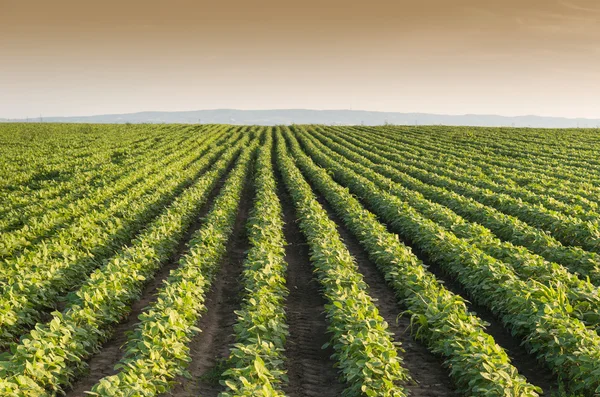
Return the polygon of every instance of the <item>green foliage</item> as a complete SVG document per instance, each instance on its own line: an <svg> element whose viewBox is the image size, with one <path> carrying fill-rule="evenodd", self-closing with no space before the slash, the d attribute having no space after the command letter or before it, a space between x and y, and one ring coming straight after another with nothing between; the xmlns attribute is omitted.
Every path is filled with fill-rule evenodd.
<svg viewBox="0 0 600 397"><path fill-rule="evenodd" d="M571 308L570 314L584 322L588 327L600 328L600 318L594 314L600 312L600 291L591 283L580 279L558 264L545 261L543 257L533 254L523 247L517 247L510 243L502 241L483 226L467 221L451 210L435 202L429 201L418 192L404 187L401 183L404 179L402 174L394 168L395 163L390 163L373 152L361 151L365 156L356 153L332 140L322 137L325 144L322 148L333 160L367 178L373 182L380 188L395 196L415 209L422 215L450 231L467 243L504 262L523 280L532 279L548 285L559 283L564 284ZM368 159L370 158L377 160L376 164Z"/></svg>
<svg viewBox="0 0 600 397"><path fill-rule="evenodd" d="M464 181L467 174L464 170L470 168L471 162L462 161L453 167L447 164L447 160L438 161L439 153L434 156L419 151L417 159L406 159L406 148L389 139L378 135L375 142L368 140L365 133L351 133L344 131L343 137L327 133L328 137L336 142L354 150L373 161L379 163L378 172L384 168L383 174L414 191L422 193L424 197L446 206L467 219L481 224L503 239L525 247L551 261L563 265L584 279L588 276L595 285L600 285L600 257L597 253L584 250L578 246L564 245L545 231L529 225L527 219L521 219L500 211L492 206L482 204L477 197L467 195L462 187L469 184L456 185L446 176L448 168L455 169ZM571 204L569 208L598 208L596 203L578 195L567 193L562 189L544 187L537 190L537 197L551 192L552 197L564 197L563 201ZM519 171L517 174L511 174L512 178L518 177L520 181L525 177L539 181L550 178L545 174ZM488 164L485 169L474 169L471 181L478 181L492 166ZM507 185L519 184L504 177L502 181ZM498 156L486 159L492 164ZM568 182L560 179L560 186ZM394 170L393 174L389 174L390 168ZM316 132L315 137L319 138L320 134ZM569 190L576 188L572 186Z"/></svg>
<svg viewBox="0 0 600 397"><path fill-rule="evenodd" d="M299 134L300 139L313 159L333 173L335 179L350 188L353 193L359 195L379 217L402 236L409 239L432 260L456 278L475 300L497 314L513 333L524 338L527 348L570 385L570 392L591 394L600 392L600 375L595 364L600 362L600 337L577 319L572 317L565 287L559 283L548 287L534 280L521 280L509 265L495 259L419 213L405 202L379 188L370 180L328 158L315 149L305 134Z"/></svg>
<svg viewBox="0 0 600 397"><path fill-rule="evenodd" d="M104 263L139 232L171 202L187 188L205 171L224 149L216 149L211 146L220 134L210 135L203 144L185 156L175 154L168 159L171 164L159 161L154 175L149 164L133 176L139 183L133 186L128 178L125 184L120 186L121 194L91 196L87 199L95 203L93 207L83 205L83 209L73 209L73 216L80 214L76 222L63 229L57 230L55 234L21 255L13 256L1 264L0 283L0 346L7 346L38 321L45 310L52 309L60 296L80 285L93 270ZM58 214L55 222L62 222ZM69 204L66 208L74 208Z"/></svg>
<svg viewBox="0 0 600 397"><path fill-rule="evenodd" d="M40 396L41 390L58 391L68 385L77 374L85 369L85 359L98 350L102 342L110 336L110 326L120 321L130 310L130 304L140 296L145 280L153 276L156 271L174 252L180 239L197 214L202 204L239 150L248 141L246 136L235 146L226 150L218 161L186 190L127 247L90 275L87 282L72 296L69 307L63 313L55 312L51 321L45 324L38 324L29 334L22 337L19 345L11 346L12 356L6 361L0 363L0 373L4 381L0 385L0 392L7 390L19 390L18 396ZM197 163L209 162L212 157L208 156ZM214 151L221 152L220 147L214 147Z"/></svg>
<svg viewBox="0 0 600 397"><path fill-rule="evenodd" d="M484 322L468 312L463 299L444 288L407 247L400 243L396 235L389 233L373 214L364 209L356 198L351 195L347 189L337 184L325 170L316 166L311 159L302 152L292 134L285 134L298 165L309 179L324 196L369 253L369 257L378 265L402 302L408 307L415 336L427 343L431 350L445 358L445 365L451 369L450 375L462 394L472 396L536 396L539 390L528 383L511 364L506 352L496 344L493 338L485 333Z"/></svg>
<svg viewBox="0 0 600 397"><path fill-rule="evenodd" d="M157 300L152 304L139 316L140 322L129 336L124 355L115 368L120 371L115 375L102 378L92 389L92 393L103 396L152 396L169 391L176 376L183 376L187 374L185 369L190 360L188 344L194 335L200 331L195 325L205 308L204 304L205 298L225 253L235 220L245 179L250 169L252 156L258 142L256 138L242 153L201 227L192 237L189 243L189 252L180 261L180 266L171 272L168 278L158 292Z"/></svg>
<svg viewBox="0 0 600 397"><path fill-rule="evenodd" d="M310 186L320 193L362 245L408 311L414 337L442 358L458 391L465 396L536 396L540 391L520 375L505 352L485 330L486 324L467 309L464 298L449 292L400 239L407 241L461 285L473 300L492 311L527 349L559 377L559 395L600 395L600 237L600 168L598 136L589 131L410 126L361 127L301 126L271 128L220 126L1 124L0 129L0 348L0 396L58 396L88 368L86 362L111 335L112 328L130 313L145 284L174 253L211 192L229 168L234 167L198 231L192 235L188 252L160 287L155 301L145 308L129 337L115 375L103 378L90 393L105 396L153 396L168 393L178 376L188 376L189 344L205 308L204 301L225 254L245 183L251 174L255 195L247 227L251 247L243 264L243 300L234 325L235 340L228 357L210 372L211 380L222 385L221 396L283 396L286 382L286 271L282 213L276 183L283 183L293 199L301 229L309 244L312 265L326 301L325 309L335 361L348 396L406 396L410 375L403 366L401 346L394 342L351 256ZM273 160L284 178L276 182Z"/></svg>
<svg viewBox="0 0 600 397"><path fill-rule="evenodd" d="M234 326L236 342L232 347L229 358L229 367L223 374L222 384L226 387L226 391L221 393L220 397L247 396L284 396L280 388L287 379L283 366L284 362L284 346L288 333L285 317L284 304L287 296L286 281L286 271L282 211L277 193L271 158L272 144L272 134L267 132L265 141L259 151L254 181L256 193L254 204L247 226L251 247L245 260L242 279L246 293L241 309L237 313L237 321Z"/></svg>
<svg viewBox="0 0 600 397"><path fill-rule="evenodd" d="M332 335L330 343L335 351L334 355L343 378L349 386L344 392L344 396L407 396L406 390L400 384L410 379L408 372L402 366L402 361L398 353L399 345L393 342L387 326L367 292L367 288L349 252L341 240L334 223L329 219L325 210L320 206L310 188L286 152L282 138L278 133L277 161L287 188L293 200L300 222L300 227L309 244L312 262L328 303L325 308L329 324L328 329Z"/></svg>

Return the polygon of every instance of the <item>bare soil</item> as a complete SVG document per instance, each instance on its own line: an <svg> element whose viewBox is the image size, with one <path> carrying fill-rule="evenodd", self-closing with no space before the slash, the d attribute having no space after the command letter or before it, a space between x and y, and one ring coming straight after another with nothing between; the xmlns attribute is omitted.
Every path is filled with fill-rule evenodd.
<svg viewBox="0 0 600 397"><path fill-rule="evenodd" d="M195 336L190 344L191 363L187 368L192 378L177 378L178 384L166 395L180 397L195 397L200 395L204 397L217 396L223 389L219 382L222 372L226 369L225 362L229 355L231 345L235 341L233 327L237 318L234 311L239 310L243 291L240 278L243 268L243 264L249 245L246 229L246 225L250 209L252 205L252 193L248 182L243 192L233 232L228 243L227 252L205 301L206 310L196 326L202 331Z"/></svg>
<svg viewBox="0 0 600 397"><path fill-rule="evenodd" d="M408 369L413 381L405 385L411 396L415 397L458 396L450 379L448 369L443 366L443 360L429 351L424 345L413 339L410 330L410 316L399 316L406 308L399 303L392 288L387 284L383 275L369 258L367 253L352 233L348 230L323 197L319 197L319 201L327 211L330 217L337 225L337 229L346 246L354 258L363 277L369 288L368 293L374 300L380 314L388 324L395 341L401 343L402 350L399 354L403 359L403 366Z"/></svg>
<svg viewBox="0 0 600 397"><path fill-rule="evenodd" d="M117 373L114 367L124 355L123 347L127 340L127 332L133 330L138 322L138 317L150 304L156 300L158 290L169 275L178 265L181 258L188 250L188 243L193 233L199 229L203 222L203 218L207 213L226 180L225 174L213 188L195 220L190 226L179 243L175 252L169 260L146 285L139 300L132 303L131 313L120 323L115 326L112 337L104 343L102 349L88 360L89 369L86 374L76 379L72 386L66 393L66 397L85 396L85 391L89 391L100 379Z"/></svg>
<svg viewBox="0 0 600 397"><path fill-rule="evenodd" d="M331 356L334 350L330 347L322 350L323 345L329 341L326 318L324 312L325 301L320 292L318 282L313 274L313 267L310 261L308 246L298 226L291 198L283 188L281 178L279 178L279 193L282 203L285 223L284 232L287 244L285 258L288 266L287 283L289 293L286 303L286 312L289 329L289 336L286 342L286 368L290 383L283 389L288 397L335 397L340 396L345 387L340 381Z"/></svg>

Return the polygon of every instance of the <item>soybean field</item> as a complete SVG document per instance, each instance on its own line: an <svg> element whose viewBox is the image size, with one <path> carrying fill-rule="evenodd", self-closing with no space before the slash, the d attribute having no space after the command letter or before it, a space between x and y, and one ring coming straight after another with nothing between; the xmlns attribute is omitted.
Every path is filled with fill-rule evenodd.
<svg viewBox="0 0 600 397"><path fill-rule="evenodd" d="M221 396L600 396L600 131L581 129L568 130L423 126L345 126L301 125L281 126L0 123L0 396Z"/></svg>

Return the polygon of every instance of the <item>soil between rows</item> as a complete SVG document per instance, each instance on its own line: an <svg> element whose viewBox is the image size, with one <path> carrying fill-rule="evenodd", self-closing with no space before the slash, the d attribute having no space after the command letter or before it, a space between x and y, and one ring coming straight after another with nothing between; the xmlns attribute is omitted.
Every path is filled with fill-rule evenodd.
<svg viewBox="0 0 600 397"><path fill-rule="evenodd" d="M278 175L278 193L282 206L285 225L283 231L287 243L285 257L288 266L287 279L287 286L289 293L286 303L286 312L289 334L285 347L286 353L286 366L289 382L283 389L288 397L336 397L341 395L345 387L340 381L332 359L333 349L329 347L322 350L323 345L329 341L329 336L327 332L327 323L324 311L325 300L322 296L317 279L313 274L313 267L310 261L309 249L305 239L298 225L292 199L284 188L282 178Z"/></svg>
<svg viewBox="0 0 600 397"><path fill-rule="evenodd" d="M412 397L431 397L458 396L449 377L449 371L443 367L442 359L432 353L423 345L412 338L410 330L410 315L398 317L406 308L399 304L392 288L387 284L383 275L372 261L368 258L368 254L354 236L335 213L324 197L318 194L318 200L328 213L329 217L336 223L338 232L346 246L354 258L363 277L368 286L368 291L381 315L389 325L389 330L393 335L395 341L400 343L403 350L399 354L404 360L402 365L409 370L414 382L404 385Z"/></svg>
<svg viewBox="0 0 600 397"><path fill-rule="evenodd" d="M286 346L286 365L290 383L284 388L288 396L339 396L344 389L331 358L332 348L320 349L329 340L321 293L310 262L308 246L298 226L290 195L281 186L283 182L279 177L279 193L284 213L286 245L286 260L288 264L287 286L290 292L286 305L290 334ZM216 396L223 388L217 381L225 368L221 365L229 353L229 347L233 340L233 325L236 319L234 311L238 309L241 301L242 285L239 279L245 254L249 246L245 226L252 202L248 182L244 191L232 236L228 244L226 258L207 297L207 310L197 326L203 331L195 337L191 345L192 361L188 369L193 379L178 379L179 383L168 396ZM447 371L442 367L441 360L411 338L408 317L395 317L404 310L396 301L395 295L357 240L346 228L323 198L318 199L336 223L341 237L354 257L381 314L387 321L396 341L402 342L404 363L417 383L407 387L413 396L455 396ZM179 258L187 251L187 244L193 232L201 226L201 217L207 213L225 180L224 175L211 193L198 218L188 230L171 259L147 285L141 298L132 305L132 312L125 321L116 326L113 337L89 360L90 370L88 374L78 379L66 396L81 396L103 377L116 373L114 366L123 355L122 348L127 339L126 332L134 328L139 315L156 297L156 292L171 270L177 267ZM532 383L541 387L547 396L558 389L558 380L521 346L519 339L511 335L488 309L469 302L468 308L491 325L486 329L508 353L514 365ZM429 270L452 291L464 297L469 296L461 286L438 267L427 260L427 256L413 246L413 251L429 266Z"/></svg>
<svg viewBox="0 0 600 397"><path fill-rule="evenodd" d="M207 294L205 303L206 309L196 326L201 330L192 340L189 346L190 350L191 361L187 369L192 378L181 377L175 380L179 383L165 396L186 397L215 397L224 389L219 382L222 372L226 369L225 364L230 352L230 347L235 341L233 326L237 319L235 312L240 309L243 290L243 284L240 279L243 268L243 262L249 247L246 225L253 200L253 192L251 186L250 178L247 178L241 197L240 204L232 233L227 244L227 249L219 270L215 276L211 289Z"/></svg>
<svg viewBox="0 0 600 397"><path fill-rule="evenodd" d="M181 239L175 252L166 264L162 266L145 287L140 298L132 303L132 311L123 321L115 326L112 337L102 345L102 349L88 360L89 370L86 374L76 379L71 388L66 391L66 397L85 396L85 391L89 391L100 379L117 373L114 367L123 356L125 344L127 340L127 332L132 331L138 322L138 318L145 308L157 299L157 292L169 275L171 271L178 267L179 261L188 250L188 243L193 233L201 227L203 222L203 217L207 214L225 182L228 175L233 166L234 162L232 162L224 176L222 176L210 193L199 214Z"/></svg>

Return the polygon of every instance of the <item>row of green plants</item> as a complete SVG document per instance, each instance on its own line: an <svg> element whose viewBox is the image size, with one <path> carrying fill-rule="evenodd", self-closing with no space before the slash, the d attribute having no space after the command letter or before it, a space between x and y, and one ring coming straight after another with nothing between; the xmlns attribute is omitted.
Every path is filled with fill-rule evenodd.
<svg viewBox="0 0 600 397"><path fill-rule="evenodd" d="M503 156L482 144L476 147L464 148L457 144L456 139L446 139L445 134L439 130L433 137L422 131L418 133L410 131L403 131L399 133L393 130L381 129L360 129L360 134L365 138L374 138L377 143L385 142L392 148L400 153L415 151L413 158L417 158L445 160L449 163L455 162L458 167L464 166L468 170L472 163L480 166L482 171L473 175L488 174L492 170L500 170L516 184L527 188L541 184L540 194L550 195L554 197L555 192L559 192L558 196L568 195L567 203L573 200L574 205L583 205L587 202L597 203L597 197L600 192L597 174L591 173L587 167L565 169L562 162L557 162L556 159L546 160L537 165L537 156L530 156L523 159ZM572 157L577 155L580 151L570 151L569 155ZM588 163L591 159L587 157L584 164Z"/></svg>
<svg viewBox="0 0 600 397"><path fill-rule="evenodd" d="M351 137L346 135L345 140L333 135L324 134L348 150L358 153L376 163L381 173L391 178L397 183L422 194L425 198L448 207L457 214L472 222L476 222L490 230L501 239L526 248L550 261L555 262L564 266L584 279L589 278L593 284L600 285L600 257L597 253L586 251L578 247L565 246L545 232L535 228L512 216L504 214L494 208L482 204L469 197L465 197L453 191L435 185L436 176L422 172L419 179L400 171L399 159L390 155L386 155L375 148L366 144L361 145ZM314 137L319 138L320 134L315 132Z"/></svg>
<svg viewBox="0 0 600 397"><path fill-rule="evenodd" d="M63 201L59 207L53 209L47 200L41 202L41 206L44 211L40 217L29 217L21 218L23 209L19 210L19 221L24 222L24 227L4 233L0 245L0 257L11 260L20 255L24 249L35 249L37 244L46 239L55 235L57 231L67 228L80 217L91 212L101 212L107 209L114 202L128 195L129 191L134 189L142 184L148 176L168 168L172 164L194 153L199 148L190 142L185 146L167 145L167 150L180 149L167 155L164 150L149 153L143 160L139 160L135 165L127 168L121 168L124 172L118 180L107 180L107 186L101 185L97 189L85 191L82 197L73 201ZM86 186L85 181L79 181L81 185Z"/></svg>
<svg viewBox="0 0 600 397"><path fill-rule="evenodd" d="M327 302L325 309L331 341L327 344L332 346L339 371L347 386L343 393L344 396L406 396L407 392L402 384L409 381L410 377L407 370L403 367L401 358L398 354L399 344L394 342L388 327L368 293L368 288L350 254L340 237L335 224L318 202L310 187L287 153L282 135L277 133L276 161L286 187L292 199L299 221L299 226L308 243L311 261Z"/></svg>
<svg viewBox="0 0 600 397"><path fill-rule="evenodd" d="M508 194L494 191L476 186L477 177L471 177L441 167L437 167L419 159L411 160L403 157L403 162L407 167L412 166L420 170L435 172L438 177L438 184L467 197L471 197L484 204L494 207L504 213L512 215L533 226L548 232L564 244L578 246L591 251L600 252L600 218L594 217L585 220L549 209L540 204L530 204Z"/></svg>
<svg viewBox="0 0 600 397"><path fill-rule="evenodd" d="M401 171L416 177L421 173L429 171L436 173L436 185L446 188L467 197L470 197L483 204L493 207L506 214L512 215L533 226L550 233L558 240L567 245L580 246L585 249L600 253L600 220L590 220L586 221L551 210L539 205L528 204L507 194L499 193L477 187L471 184L460 180L461 175L444 169L430 165L425 161L408 159L397 153L393 155L403 158ZM382 146L374 143L375 147ZM446 176L453 173L452 177Z"/></svg>
<svg viewBox="0 0 600 397"><path fill-rule="evenodd" d="M570 148L564 143L568 140L562 139L560 143L556 142L556 138L562 135L563 139L567 134L563 131L557 130L554 135L537 132L538 137L531 136L520 138L512 134L506 134L502 137L492 134L479 132L476 140L463 140L460 145L466 149L473 149L480 145L484 145L499 156L542 165L550 164L559 165L567 169L576 170L583 168L593 170L597 173L600 169L600 163L596 158L594 147L597 143L591 143L586 138L587 144L582 142ZM587 138L595 135L588 133ZM548 145L554 141L553 146Z"/></svg>
<svg viewBox="0 0 600 397"><path fill-rule="evenodd" d="M254 178L255 194L254 204L247 223L247 230L251 247L243 264L242 281L245 293L234 327L235 341L231 348L227 363L228 369L221 375L221 382L225 388L220 397L260 396L265 397L284 396L282 386L287 380L284 364L284 348L288 333L285 311L285 300L288 294L286 283L285 241L283 233L283 221L282 208L278 196L272 161L273 137L271 131L267 131L265 139L259 150Z"/></svg>
<svg viewBox="0 0 600 397"><path fill-rule="evenodd" d="M5 125L0 126L0 139L7 138L6 134L11 134L10 139L3 139L0 173L0 216L5 219L9 216L36 207L43 208L42 202L69 196L73 190L78 190L97 181L103 172L119 167L111 162L111 154L121 152L125 149L132 155L144 156L144 148L151 148L153 144L159 143L160 135L165 132L171 133L172 127L154 128L138 127L124 134L118 126L107 126L99 128L98 135L91 138L76 134L71 135L72 129L79 130L78 126L53 126L51 134L44 134L44 126L31 124L18 126L7 130ZM75 141L68 144L70 138Z"/></svg>
<svg viewBox="0 0 600 397"><path fill-rule="evenodd" d="M517 276L524 280L532 279L547 285L559 283L565 286L572 309L571 315L581 320L588 326L600 328L600 291L591 282L582 280L558 264L545 261L542 257L533 254L523 247L517 247L510 243L501 241L486 228L476 223L467 222L451 210L439 204L427 200L419 192L405 188L397 181L402 179L402 174L396 171L393 164L387 166L384 161L372 162L367 158L344 147L331 140L321 137L322 141L313 141L321 151L325 153L335 162L374 182L379 188L395 196L415 209L423 216L432 220L469 244L510 266ZM377 155L373 153L364 153L375 160ZM313 136L317 136L313 129Z"/></svg>
<svg viewBox="0 0 600 397"><path fill-rule="evenodd" d="M83 197L72 202L66 201L59 207L53 209L49 206L40 218L29 219L26 226L8 233L4 233L0 244L3 256L9 262L17 260L19 256L30 253L21 251L35 251L41 247L41 242L57 239L59 233L67 233L66 229L71 228L73 223L79 218L92 213L105 212L129 194L129 191L143 185L144 180L150 175L158 175L162 171L171 167L183 158L193 159L198 154L197 149L205 150L210 142L203 145L199 141L197 146L193 140L188 140L191 145L183 150L171 144L163 145L155 152L151 151L144 160L138 160L137 164L124 171L120 178L114 181L110 180L108 186L99 188L86 192ZM208 137L212 140L217 138L216 132ZM66 235L63 239L70 239ZM75 244L79 241L75 239Z"/></svg>
<svg viewBox="0 0 600 397"><path fill-rule="evenodd" d="M117 374L103 378L92 388L91 395L106 396L155 396L169 391L177 376L189 376L185 369L191 359L188 345L195 334L200 330L195 326L205 309L205 299L226 252L228 241L232 233L245 181L252 164L252 160L258 141L256 138L252 144L244 150L238 159L235 167L228 177L219 195L212 204L212 209L203 220L203 225L193 235L189 243L189 252L182 257L177 268L173 270L158 292L157 298L139 317L140 321L128 338L122 358L116 366L118 370Z"/></svg>
<svg viewBox="0 0 600 397"><path fill-rule="evenodd" d="M87 156L95 153L120 147L124 144L134 144L150 137L159 137L162 132L171 130L174 126L144 126L140 125L127 127L116 125L36 124L15 124L0 124L0 151L3 155L0 159L0 164L7 164L0 171L0 175L7 176L0 181L0 190L12 187L13 182L21 183L40 170L68 163L76 166L80 165L79 156ZM31 162L14 163L14 161L31 159ZM85 134L83 130L91 130L92 134ZM35 157L40 153L47 158ZM65 159L65 154L74 154Z"/></svg>
<svg viewBox="0 0 600 397"><path fill-rule="evenodd" d="M243 146L249 142L247 134L239 143L228 149L209 170L180 196L127 247L103 266L92 273L85 284L72 296L68 306L62 313L54 312L49 322L36 325L34 330L22 338L20 344L12 346L9 356L0 363L0 395L30 396L55 395L68 386L75 377L85 370L87 364L85 360L100 349L101 344L110 337L112 326L125 318L130 312L132 302L140 298L146 280L152 277L156 272L176 251L178 244L208 198L210 193L221 179Z"/></svg>
<svg viewBox="0 0 600 397"><path fill-rule="evenodd" d="M360 135L365 139L374 138L380 143L386 142L388 149L401 150L403 155L428 161L432 164L457 172L470 175L476 178L479 183L489 184L491 190L495 189L500 185L515 192L514 196L534 204L541 202L548 208L564 212L567 214L583 218L590 212L597 213L599 208L597 202L582 196L581 192L588 197L591 192L583 186L568 181L570 189L565 189L564 185L566 181L555 178L546 168L533 173L526 165L522 165L515 173L517 165L511 162L512 168L490 165L490 160L496 159L497 153L474 156L473 150L461 148L460 145L449 145L433 150L429 150L408 144L403 145L385 137L382 130L374 130L371 134L362 132ZM587 171L577 174L585 175Z"/></svg>
<svg viewBox="0 0 600 397"><path fill-rule="evenodd" d="M595 178L597 178L600 163L596 160L597 142L590 138L595 136L588 131L576 136L563 129L555 131L551 134L543 130L537 130L525 139L506 148L506 143L514 139L521 130L514 129L504 134L494 134L497 130L489 128L445 127L399 128L382 128L383 131L390 131L396 137L402 136L410 140L419 137L419 144L447 145L451 148L471 153L472 158L481 153L492 155L496 158L494 164L501 164L505 166L510 163L532 167L539 170L545 169L560 172L562 177L570 173L577 173L587 170L594 170ZM579 142L570 146L568 142ZM556 138L560 138L559 144ZM537 137L532 140L533 135Z"/></svg>
<svg viewBox="0 0 600 397"><path fill-rule="evenodd" d="M55 241L42 244L39 249L17 258L12 262L5 262L0 277L0 346L6 347L38 321L45 310L52 308L59 298L82 283L93 269L101 265L139 232L176 197L196 180L225 149L221 147L213 147L207 143L205 150L180 159L170 167L153 176L149 176L143 184L143 194L138 198L140 192L136 189L130 191L130 195L118 203L122 210L111 207L105 212L93 212L80 219L72 228L60 233Z"/></svg>
<svg viewBox="0 0 600 397"><path fill-rule="evenodd" d="M536 203L536 195L545 196L545 200L551 201L558 200L569 205L561 207L576 217L580 212L589 211L597 212L600 208L596 199L598 193L590 184L590 174L588 169L584 169L577 172L572 171L564 173L571 176L567 179L554 177L554 168L544 167L532 168L530 162L522 163L509 162L501 165L494 165L490 163L498 159L498 153L474 156L474 151L450 145L440 147L436 150L427 150L420 148L412 148L408 145L394 145L396 149L402 148L403 152L408 152L423 159L439 161L443 160L444 166L456 171L468 172L477 177L484 177L512 188L523 188L534 194L528 196L532 203ZM440 158L440 150L443 151L443 158Z"/></svg>
<svg viewBox="0 0 600 397"><path fill-rule="evenodd" d="M523 338L525 346L562 379L572 393L590 395L600 392L600 373L596 370L600 360L600 336L570 315L571 308L564 285L557 283L552 286L546 286L534 280L521 280L508 265L484 253L431 220L424 217L406 203L379 188L369 180L327 158L317 151L303 135L298 134L303 146L314 160L333 174L334 178L367 203L369 208L394 231L420 249L431 261L457 280L476 302L486 307L499 317L512 333Z"/></svg>
<svg viewBox="0 0 600 397"><path fill-rule="evenodd" d="M445 366L451 369L450 375L459 392L466 396L537 396L540 390L528 383L512 364L507 354L485 330L485 323L469 312L463 299L443 287L408 247L401 243L396 235L387 231L374 214L364 209L358 200L332 179L325 169L317 167L311 159L302 152L294 136L286 135L297 164L307 178L325 198L365 249L395 292L400 302L407 308L411 318L413 337L424 342L432 352L443 357Z"/></svg>
<svg viewBox="0 0 600 397"><path fill-rule="evenodd" d="M163 141L156 145L152 141L135 144L124 142L122 152L127 154L118 163L111 161L111 154L116 151L109 149L96 155L100 159L89 162L95 165L94 169L81 170L82 167L70 168L62 167L51 172L40 173L31 176L30 181L24 185L20 185L21 189L29 188L28 196L24 196L21 192L8 190L0 193L0 232L6 233L21 229L26 226L30 228L34 223L43 223L42 219L47 212L62 208L68 203L72 203L96 190L105 188L126 175L130 170L138 167L148 158L160 153L164 156L180 148L177 144L189 140L193 135L181 131L174 133L173 142ZM61 175L67 171L69 176L65 182L62 178L54 179L53 175Z"/></svg>
<svg viewBox="0 0 600 397"><path fill-rule="evenodd" d="M563 202L547 194L536 194L521 186L515 183L503 183L503 181L495 179L482 172L473 171L471 163L464 160L452 162L446 158L442 159L435 155L427 156L419 155L415 157L403 149L402 154L408 164L414 165L414 160L425 161L432 167L438 167L440 174L454 179L460 182L464 182L479 188L488 190L498 194L505 194L533 205L540 206L549 210L555 211L587 221L592 221L600 219L600 215L595 210L589 209L585 209L578 205L573 205L569 202ZM390 151L390 146L383 145L384 150ZM565 192L560 195L565 197ZM573 201L578 198L572 197ZM376 144L381 145L382 141ZM397 148L393 150L397 153Z"/></svg>

